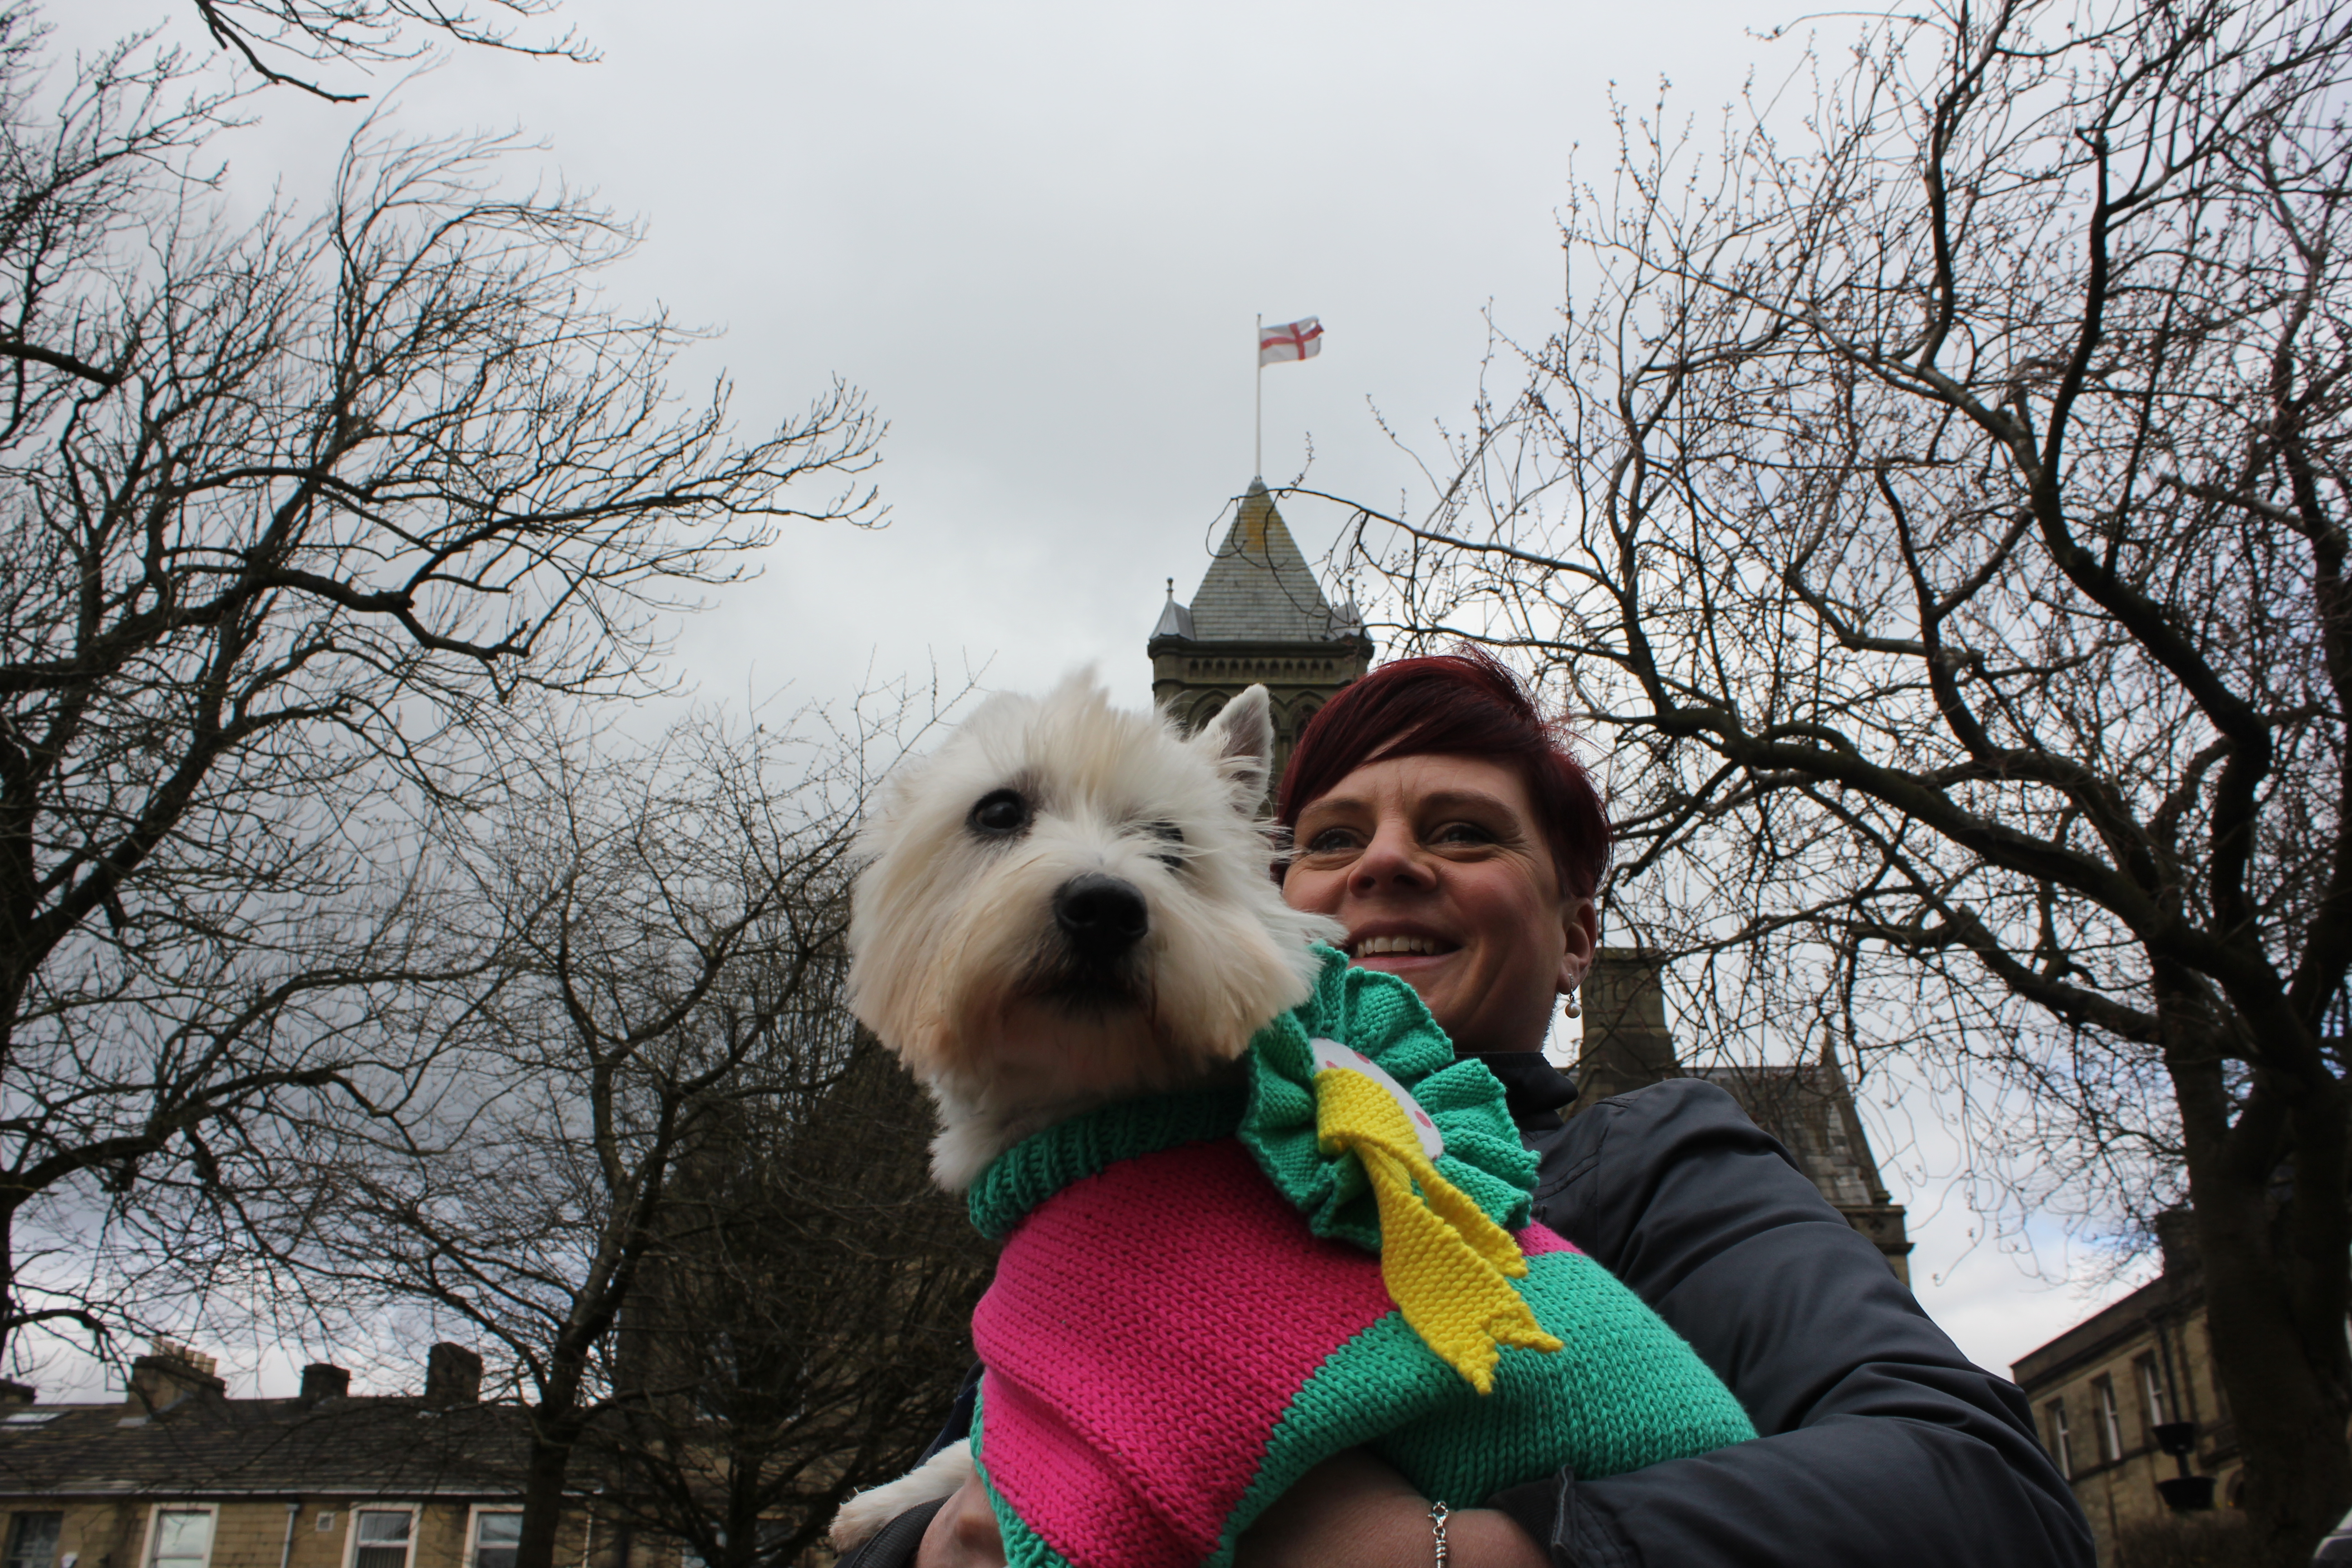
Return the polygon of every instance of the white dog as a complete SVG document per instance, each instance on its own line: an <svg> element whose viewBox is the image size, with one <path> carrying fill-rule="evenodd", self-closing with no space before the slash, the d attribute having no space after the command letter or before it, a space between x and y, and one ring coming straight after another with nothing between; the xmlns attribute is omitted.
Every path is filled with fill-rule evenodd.
<svg viewBox="0 0 2352 1568"><path fill-rule="evenodd" d="M851 929L851 1006L935 1095L940 1120L933 1172L945 1189L961 1192L1000 1152L1030 1134L1097 1105L1185 1086L1232 1068L1262 1023L1307 997L1318 964L1309 944L1341 938L1337 923L1288 908L1269 875L1271 844L1255 813L1267 788L1274 739L1266 689L1253 685L1188 741L1165 718L1115 709L1092 678L1077 675L1042 699L1003 694L988 700L937 752L893 774L860 846L871 861L856 884ZM845 1552L907 1509L956 1490L971 1470L968 1447L958 1444L906 1478L853 1498L834 1524L833 1540Z"/></svg>
<svg viewBox="0 0 2352 1568"><path fill-rule="evenodd" d="M1268 875L1271 846L1254 813L1266 788L1274 738L1265 688L1250 687L1190 741L1161 717L1116 710L1090 677L1075 676L1043 700L1005 694L988 700L937 753L894 774L861 846L872 859L855 888L850 1005L937 1097L941 1122L933 1171L945 1188L960 1193L998 1153L1032 1133L1092 1106L1195 1082L1240 1058L1256 1027L1307 997L1318 965L1309 943L1340 938L1336 922L1289 909Z"/></svg>

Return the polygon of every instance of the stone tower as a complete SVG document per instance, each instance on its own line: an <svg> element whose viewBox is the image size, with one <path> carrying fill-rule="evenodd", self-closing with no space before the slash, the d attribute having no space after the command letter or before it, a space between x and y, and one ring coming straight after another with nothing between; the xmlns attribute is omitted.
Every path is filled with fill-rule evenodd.
<svg viewBox="0 0 2352 1568"><path fill-rule="evenodd" d="M1300 730L1332 694L1366 673L1374 649L1351 605L1337 611L1328 602L1262 480L1254 479L1190 605L1175 602L1171 578L1168 599L1147 647L1154 668L1154 700L1189 731L1196 730L1248 685L1265 684L1272 697L1276 740L1273 778L1278 782Z"/></svg>
<svg viewBox="0 0 2352 1568"><path fill-rule="evenodd" d="M1755 1122L1786 1146L1806 1175L1853 1228L1877 1246L1897 1277L1908 1285L1906 1217L1883 1184L1849 1089L1832 1058L1796 1065L1682 1067L1665 1022L1660 961L1633 948L1603 948L1583 984L1583 1042L1577 1067L1579 1092L1571 1115L1604 1099L1674 1077L1700 1077L1728 1091Z"/></svg>

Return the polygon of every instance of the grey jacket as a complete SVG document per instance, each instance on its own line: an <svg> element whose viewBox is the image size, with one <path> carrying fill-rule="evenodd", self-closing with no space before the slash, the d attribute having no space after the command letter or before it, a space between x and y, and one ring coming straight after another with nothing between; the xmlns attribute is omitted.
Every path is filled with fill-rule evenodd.
<svg viewBox="0 0 2352 1568"><path fill-rule="evenodd" d="M2032 1568L2094 1563L2092 1535L2071 1490L2036 1439L2028 1406L2015 1386L1970 1364L1774 1140L1756 1127L1720 1088L1695 1079L1670 1080L1603 1101L1559 1127L1535 1109L1537 1072L1508 1071L1524 1139L1542 1156L1534 1215L1614 1272L1683 1335L1738 1396L1762 1436L1723 1451L1589 1482L1570 1476L1507 1491L1492 1500L1576 1568Z"/></svg>
<svg viewBox="0 0 2352 1568"><path fill-rule="evenodd" d="M2013 1385L1971 1365L1775 1141L1754 1125L1721 1089L1696 1079L1671 1080L1603 1101L1563 1125L1557 1111L1574 1093L1570 1081L1534 1055L1484 1058L1504 1081L1524 1139L1541 1157L1534 1215L1624 1280L1687 1340L1740 1398L1762 1436L1716 1453L1590 1482L1568 1474L1490 1499L1572 1568L2089 1568L2095 1560L2089 1529L2069 1489L2036 1440L2027 1406ZM929 1508L895 1522L843 1568L898 1568L912 1563ZM969 1429L971 1379L941 1441Z"/></svg>

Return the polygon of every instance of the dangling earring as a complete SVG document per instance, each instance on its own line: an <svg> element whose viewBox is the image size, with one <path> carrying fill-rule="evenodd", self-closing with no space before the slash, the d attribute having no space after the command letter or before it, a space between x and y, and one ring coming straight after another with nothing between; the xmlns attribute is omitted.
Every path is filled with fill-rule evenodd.
<svg viewBox="0 0 2352 1568"><path fill-rule="evenodd" d="M1580 1018L1582 1014L1579 995L1579 986L1570 986L1564 1007L1564 1016L1572 1019Z"/></svg>

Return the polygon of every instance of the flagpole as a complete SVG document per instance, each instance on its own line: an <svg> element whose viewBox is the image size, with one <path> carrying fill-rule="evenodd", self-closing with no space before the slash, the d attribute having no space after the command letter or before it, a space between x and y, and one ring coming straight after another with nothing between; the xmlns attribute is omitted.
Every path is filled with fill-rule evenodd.
<svg viewBox="0 0 2352 1568"><path fill-rule="evenodd" d="M1263 317L1261 312L1255 318L1256 327L1254 335L1253 355L1255 367L1254 477L1262 479L1263 465Z"/></svg>

